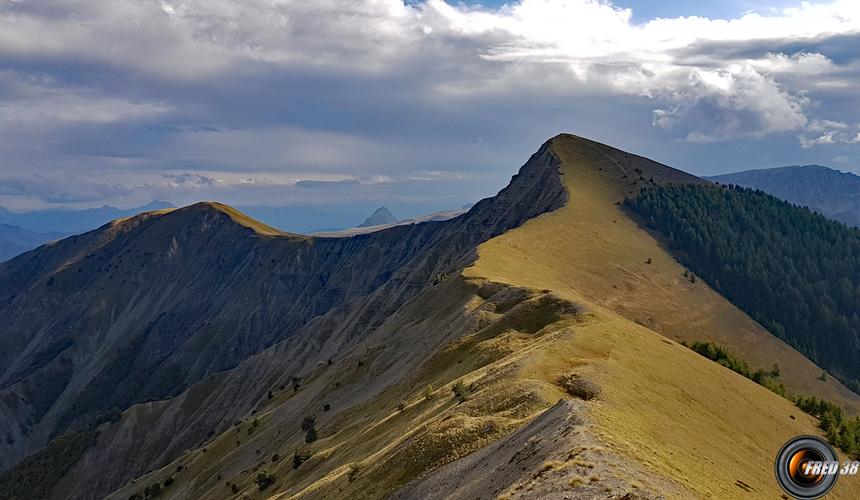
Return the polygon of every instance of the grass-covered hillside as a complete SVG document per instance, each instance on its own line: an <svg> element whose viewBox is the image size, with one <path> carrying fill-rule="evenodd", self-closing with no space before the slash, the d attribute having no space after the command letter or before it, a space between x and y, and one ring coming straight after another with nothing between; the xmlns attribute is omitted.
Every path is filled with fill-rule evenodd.
<svg viewBox="0 0 860 500"><path fill-rule="evenodd" d="M746 188L696 185L668 185L644 187L637 196L628 198L625 203L642 218L648 226L661 232L691 272L691 281L697 275L776 335L804 353L855 391L860 391L860 265L860 232L759 191Z"/></svg>

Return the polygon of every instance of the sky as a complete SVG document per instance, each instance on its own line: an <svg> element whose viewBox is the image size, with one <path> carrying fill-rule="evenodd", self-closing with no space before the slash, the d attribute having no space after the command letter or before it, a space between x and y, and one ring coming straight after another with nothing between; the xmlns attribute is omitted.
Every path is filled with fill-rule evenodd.
<svg viewBox="0 0 860 500"><path fill-rule="evenodd" d="M395 205L401 217L461 206L496 193L544 141L561 132L575 133L703 176L753 168L815 163L860 173L860 3L855 0L795 1L734 0L722 2L555 0L461 2L381 0L37 0L0 0L0 206L15 210L112 205L126 209L158 198L181 205L204 199L239 205Z"/></svg>

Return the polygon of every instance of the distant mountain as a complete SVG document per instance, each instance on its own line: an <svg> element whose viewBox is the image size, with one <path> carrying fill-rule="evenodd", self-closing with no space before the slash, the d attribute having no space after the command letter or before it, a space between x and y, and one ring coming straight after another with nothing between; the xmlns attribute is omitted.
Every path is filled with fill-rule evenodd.
<svg viewBox="0 0 860 500"><path fill-rule="evenodd" d="M235 208L264 223L290 233L321 235L342 235L347 232L354 235L357 228L361 228L363 232L368 232L368 228L375 230L397 224L409 224L431 220L444 220L461 214L466 210L441 210L435 205L400 205L395 211L415 214L398 220L388 207L384 207L391 215L390 222L372 226L363 226L374 215L369 216L360 227L356 224L362 219L356 215L377 211L363 203L333 203L320 206L308 205L267 206L240 205Z"/></svg>
<svg viewBox="0 0 860 500"><path fill-rule="evenodd" d="M246 206L240 205L235 208L250 216L267 224L285 231L293 233L307 234L319 231L335 231L354 226L356 222L356 213L363 213L367 208L360 210L354 207L330 206L321 207L309 205L281 206L250 205Z"/></svg>
<svg viewBox="0 0 860 500"><path fill-rule="evenodd" d="M379 208L369 217L357 227L368 227L395 223L398 219L384 206Z"/></svg>
<svg viewBox="0 0 860 500"><path fill-rule="evenodd" d="M0 223L16 226L33 232L57 232L68 234L89 231L115 219L127 217L143 212L165 209L175 207L170 202L155 200L145 205L125 210L107 205L97 208L79 210L57 209L38 210L27 212L14 212L0 207Z"/></svg>
<svg viewBox="0 0 860 500"><path fill-rule="evenodd" d="M852 226L860 226L860 176L818 165L806 165L744 171L705 178L723 184L732 184L761 190L797 205L805 206L826 216Z"/></svg>
<svg viewBox="0 0 860 500"><path fill-rule="evenodd" d="M348 237L362 234L366 234L387 229L396 226L416 224L427 222L439 222L448 220L462 215L468 212L467 208L458 210L440 211L406 219L396 220L390 223L365 226L358 226L353 228L335 231L321 231L310 233L311 236L326 237Z"/></svg>
<svg viewBox="0 0 860 500"><path fill-rule="evenodd" d="M4 224L0 224L0 263L22 253L37 247L42 244L62 237L63 233L39 233L15 226Z"/></svg>

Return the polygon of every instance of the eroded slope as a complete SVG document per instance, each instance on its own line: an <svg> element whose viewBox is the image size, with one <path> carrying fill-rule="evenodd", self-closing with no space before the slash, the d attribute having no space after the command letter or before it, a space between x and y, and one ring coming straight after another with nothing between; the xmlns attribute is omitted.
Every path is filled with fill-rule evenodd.
<svg viewBox="0 0 860 500"><path fill-rule="evenodd" d="M249 412L280 377L301 375L360 343L416 296L472 261L479 243L563 204L567 196L558 178L558 161L546 146L533 156L507 188L456 219L400 227L350 238L314 238L278 233L221 204L204 203L172 211L153 212L115 222L95 231L31 252L0 266L0 315L11 320L0 326L0 342L3 371L0 376L0 435L9 436L0 443L0 465L9 466L64 430L89 427L133 405L153 398L167 402L145 404L121 420L131 424L124 437L101 441L83 461L98 461L100 468L83 468L71 476L70 492L95 498L143 472L168 463L209 433L224 429L235 417ZM256 391L243 385L266 380ZM86 490L75 487L89 480Z"/></svg>

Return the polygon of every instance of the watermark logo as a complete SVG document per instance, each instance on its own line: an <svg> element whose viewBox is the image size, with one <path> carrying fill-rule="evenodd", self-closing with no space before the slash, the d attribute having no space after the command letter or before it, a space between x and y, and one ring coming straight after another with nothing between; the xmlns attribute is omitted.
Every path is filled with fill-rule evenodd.
<svg viewBox="0 0 860 500"><path fill-rule="evenodd" d="M782 447L777 456L775 466L776 479L786 493L799 500L808 500L820 498L826 494L834 487L840 474L856 474L860 462L848 462L841 464L836 453L830 445L820 438L813 436L800 436L789 441Z"/></svg>

